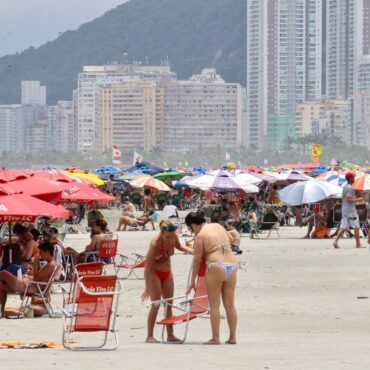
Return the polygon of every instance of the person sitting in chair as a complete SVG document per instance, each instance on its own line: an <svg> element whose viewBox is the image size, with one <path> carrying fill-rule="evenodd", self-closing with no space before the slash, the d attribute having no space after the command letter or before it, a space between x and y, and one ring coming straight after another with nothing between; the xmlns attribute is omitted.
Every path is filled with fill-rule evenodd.
<svg viewBox="0 0 370 370"><path fill-rule="evenodd" d="M155 230L155 228L154 224L151 220L151 216L155 213L152 211L149 211L145 212L140 216L136 218L131 217L127 216L121 216L119 222L118 229L117 227L116 231L126 231L127 227L127 226L136 227L145 227L145 225L149 222L153 223L152 224L153 230ZM123 230L121 230L121 229L123 225Z"/></svg>
<svg viewBox="0 0 370 370"><path fill-rule="evenodd" d="M54 245L49 242L45 242L39 246L40 254L35 256L33 260L34 264L34 271L33 278L18 279L8 271L0 271L0 302L2 311L1 313L3 316L8 293L24 292L32 280L43 282L48 282L56 267L57 266L53 256L54 254ZM37 292L37 288L31 285L30 292ZM40 267L40 261L47 262L41 269Z"/></svg>

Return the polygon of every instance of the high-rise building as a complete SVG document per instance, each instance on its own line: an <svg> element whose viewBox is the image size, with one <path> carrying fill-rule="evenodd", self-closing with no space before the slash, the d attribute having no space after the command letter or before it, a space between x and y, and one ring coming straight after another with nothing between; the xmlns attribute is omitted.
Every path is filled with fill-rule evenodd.
<svg viewBox="0 0 370 370"><path fill-rule="evenodd" d="M113 145L117 145L122 149L150 150L157 146L156 139L156 85L155 81L145 81L137 80L112 84L101 87L99 94L98 123L98 135L97 150L102 152L113 147Z"/></svg>
<svg viewBox="0 0 370 370"><path fill-rule="evenodd" d="M204 69L201 76L197 75L186 81L178 81L166 84L164 88L164 151L184 151L202 148L213 148L220 146L227 148L234 148L242 144L242 96L241 85L234 83L225 83L216 73L214 69Z"/></svg>
<svg viewBox="0 0 370 370"><path fill-rule="evenodd" d="M310 99L320 99L322 95L322 60L321 56L322 40L322 2L318 0L247 0L247 7L247 108L250 142L259 145L266 144L267 125L268 117L295 113L297 103Z"/></svg>
<svg viewBox="0 0 370 370"><path fill-rule="evenodd" d="M63 153L71 152L75 151L74 128L74 122L73 101L58 101L56 105L48 107L48 114L47 137L47 150L50 151L65 152Z"/></svg>
<svg viewBox="0 0 370 370"><path fill-rule="evenodd" d="M83 153L96 151L97 147L97 136L98 130L96 117L98 105L98 99L100 88L106 84L122 82L141 79L143 80L160 81L164 79L171 79L177 76L169 70L171 69L167 66L122 65L116 64L115 65L93 66L85 66L78 77L78 87L76 91L76 123L77 145L77 150Z"/></svg>
<svg viewBox="0 0 370 370"><path fill-rule="evenodd" d="M365 55L367 56L364 56L358 60L357 73L357 92L362 92L368 90L370 90L370 55Z"/></svg>
<svg viewBox="0 0 370 370"><path fill-rule="evenodd" d="M356 79L356 69L357 59L361 54L358 49L358 33L356 27L357 12L356 7L357 0L326 0L326 96L330 99L346 99L354 95ZM358 0L359 3L363 0Z"/></svg>
<svg viewBox="0 0 370 370"><path fill-rule="evenodd" d="M46 87L40 85L40 81L21 81L21 104L24 105L45 105L46 103Z"/></svg>
<svg viewBox="0 0 370 370"><path fill-rule="evenodd" d="M22 117L21 113L22 105L0 105L0 145L1 151L10 152L18 152L24 150L22 147L22 142L24 139L24 135L22 127Z"/></svg>

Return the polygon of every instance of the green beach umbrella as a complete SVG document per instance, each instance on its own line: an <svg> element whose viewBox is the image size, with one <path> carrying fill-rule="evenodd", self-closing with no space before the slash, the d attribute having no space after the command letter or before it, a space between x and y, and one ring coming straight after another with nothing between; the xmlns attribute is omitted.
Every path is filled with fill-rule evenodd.
<svg viewBox="0 0 370 370"><path fill-rule="evenodd" d="M152 177L155 178L165 182L170 181L176 181L181 179L186 176L187 176L187 174L183 172L175 170L169 170L157 174Z"/></svg>

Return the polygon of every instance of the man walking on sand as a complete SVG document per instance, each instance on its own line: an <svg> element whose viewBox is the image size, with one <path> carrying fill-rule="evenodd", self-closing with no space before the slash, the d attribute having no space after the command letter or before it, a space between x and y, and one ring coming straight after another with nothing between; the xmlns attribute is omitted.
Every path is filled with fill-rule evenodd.
<svg viewBox="0 0 370 370"><path fill-rule="evenodd" d="M339 231L333 244L334 248L339 248L338 242L340 238L346 230L352 229L353 227L356 241L356 248L362 248L360 241L360 230L359 219L356 207L356 202L362 202L364 198L357 197L353 188L352 188L355 178L355 171L348 171L345 176L347 183L343 188L342 197L342 217Z"/></svg>

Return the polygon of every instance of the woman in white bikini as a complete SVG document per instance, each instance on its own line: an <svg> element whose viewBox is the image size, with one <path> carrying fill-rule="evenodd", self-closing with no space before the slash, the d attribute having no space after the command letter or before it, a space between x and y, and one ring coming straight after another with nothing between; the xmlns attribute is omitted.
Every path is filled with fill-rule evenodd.
<svg viewBox="0 0 370 370"><path fill-rule="evenodd" d="M229 339L225 342L228 344L236 344L236 336L237 314L234 302L235 290L237 278L237 261L231 249L231 238L225 229L220 225L216 223L206 224L203 212L190 212L185 219L185 223L195 235L194 248L194 256L191 281L187 291L187 295L196 285L196 278L203 259L205 259L207 268L206 273L206 281L208 298L209 298L212 334L212 338L204 344L220 344L219 330L220 328L220 305L221 297L225 308L230 332Z"/></svg>

